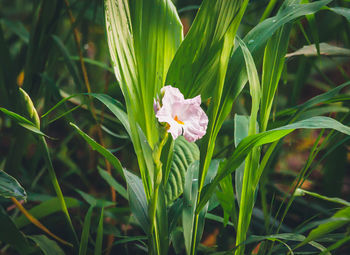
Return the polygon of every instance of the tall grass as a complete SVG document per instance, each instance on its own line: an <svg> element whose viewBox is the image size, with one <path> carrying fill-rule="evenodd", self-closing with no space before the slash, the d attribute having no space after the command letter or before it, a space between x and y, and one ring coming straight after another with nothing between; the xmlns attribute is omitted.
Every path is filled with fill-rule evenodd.
<svg viewBox="0 0 350 255"><path fill-rule="evenodd" d="M168 0L137 1L133 0L77 1L35 1L30 3L16 0L0 7L0 120L1 136L0 179L0 238L1 252L5 254L127 254L131 253L166 254L194 254L222 252L238 254L280 254L348 252L349 203L339 187L347 175L347 147L350 133L349 120L349 33L350 7L347 1L320 0L316 1L287 0L283 1L205 0L199 5ZM196 142L188 142L183 136L173 139L167 126L156 118L154 103L163 99L162 88L167 85L178 88L186 99L201 95L201 106L209 120L205 136ZM292 158L304 157L296 169L286 163L290 154ZM325 176L324 184L315 179L313 173ZM290 143L297 148L288 153ZM217 236L210 227L220 229ZM308 187L310 180L316 185Z"/></svg>

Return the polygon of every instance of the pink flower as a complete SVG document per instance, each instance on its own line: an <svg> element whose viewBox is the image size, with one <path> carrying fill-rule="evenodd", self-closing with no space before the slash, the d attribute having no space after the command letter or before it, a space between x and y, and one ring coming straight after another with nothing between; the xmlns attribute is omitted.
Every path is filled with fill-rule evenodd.
<svg viewBox="0 0 350 255"><path fill-rule="evenodd" d="M199 94L196 98L189 99L185 99L179 89L168 85L162 88L161 93L164 95L162 99L162 104L160 108L155 101L155 108L156 116L159 122L163 122L167 123L167 130L172 136L175 140L179 135L183 135L188 142L193 142L201 138L205 135L207 127L208 122L208 118L205 113L200 106L201 102L201 98Z"/></svg>

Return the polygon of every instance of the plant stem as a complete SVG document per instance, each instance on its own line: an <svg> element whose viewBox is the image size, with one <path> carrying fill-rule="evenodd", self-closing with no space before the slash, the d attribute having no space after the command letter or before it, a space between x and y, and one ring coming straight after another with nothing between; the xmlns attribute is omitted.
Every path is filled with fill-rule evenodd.
<svg viewBox="0 0 350 255"><path fill-rule="evenodd" d="M160 241L157 221L156 216L156 211L158 199L159 188L162 182L162 163L160 159L162 150L166 142L168 137L168 133L165 133L161 141L158 146L155 147L153 154L153 160L155 165L154 184L153 196L150 202L149 214L150 218L150 234L154 233L154 244L156 252L156 254L161 254L160 247Z"/></svg>
<svg viewBox="0 0 350 255"><path fill-rule="evenodd" d="M45 156L45 160L47 165L50 178L51 181L57 196L62 211L65 215L68 224L71 229L71 231L73 234L73 240L75 244L76 249L78 246L78 238L73 226L63 195L56 176L51 159L50 153L45 139L44 136L42 136L39 138L44 150Z"/></svg>
<svg viewBox="0 0 350 255"><path fill-rule="evenodd" d="M194 217L195 217L194 221L194 225L192 238L191 251L191 255L195 255L196 251L196 245L197 233L199 217L199 213L195 213ZM199 198L197 201L197 206L199 202ZM200 192L199 194L198 192L198 198L199 196Z"/></svg>

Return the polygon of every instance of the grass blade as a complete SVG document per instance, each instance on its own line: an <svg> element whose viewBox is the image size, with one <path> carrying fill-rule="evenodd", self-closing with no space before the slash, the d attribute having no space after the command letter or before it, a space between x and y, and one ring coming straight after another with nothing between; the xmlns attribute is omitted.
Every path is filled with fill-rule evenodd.
<svg viewBox="0 0 350 255"><path fill-rule="evenodd" d="M94 255L100 255L102 254L102 250L103 232L103 224L104 208L102 207L98 226L96 240L95 246Z"/></svg>

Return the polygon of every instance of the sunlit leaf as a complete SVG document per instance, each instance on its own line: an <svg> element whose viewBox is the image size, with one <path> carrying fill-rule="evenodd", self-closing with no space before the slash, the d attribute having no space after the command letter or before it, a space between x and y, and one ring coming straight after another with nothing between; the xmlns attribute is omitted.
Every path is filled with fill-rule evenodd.
<svg viewBox="0 0 350 255"><path fill-rule="evenodd" d="M153 100L164 84L166 75L168 68L177 49L182 40L182 26L175 8L170 0L161 1L157 0L147 1L129 0L105 0L106 27L109 49L115 73L124 95L131 124L136 126L132 129L136 140L137 123L140 126L152 148L157 141L157 133L153 108Z"/></svg>

